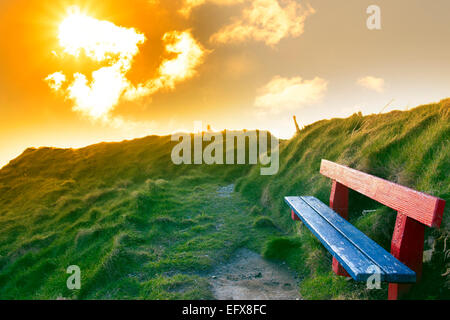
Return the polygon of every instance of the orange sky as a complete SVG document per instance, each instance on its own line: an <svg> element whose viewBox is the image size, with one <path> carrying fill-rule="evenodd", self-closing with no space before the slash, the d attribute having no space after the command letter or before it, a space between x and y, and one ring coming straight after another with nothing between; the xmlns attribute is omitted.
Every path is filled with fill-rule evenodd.
<svg viewBox="0 0 450 320"><path fill-rule="evenodd" d="M91 0L1 0L0 9L0 167L29 147L49 146L78 147L102 141L115 141L153 134L167 134L180 129L193 130L194 121L200 120L216 129L268 129L288 138L295 130L291 118L294 113L303 125L325 118L347 116L358 111L368 114L380 112L387 103L394 100L385 111L408 108L423 103L437 101L450 96L450 23L447 15L450 9L450 2L443 0L428 1L422 0L373 1L355 0L338 1L262 0L126 0L95 1ZM366 8L372 4L380 5L382 15L382 30L371 31L366 28ZM58 72L66 80L55 90L55 83L44 80ZM75 13L82 17L66 24L65 33L61 31L61 24L66 18Z"/></svg>

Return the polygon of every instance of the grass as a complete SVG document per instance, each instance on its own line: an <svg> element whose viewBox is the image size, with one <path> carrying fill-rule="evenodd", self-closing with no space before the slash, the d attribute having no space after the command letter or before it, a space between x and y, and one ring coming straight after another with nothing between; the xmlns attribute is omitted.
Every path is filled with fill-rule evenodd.
<svg viewBox="0 0 450 320"><path fill-rule="evenodd" d="M269 177L260 176L257 168L252 169L249 174L238 181L237 188L246 198L253 202L285 231L294 236L296 240L282 238L271 240L264 251L266 257L279 259L287 262L304 278L300 290L304 298L323 299L386 298L387 285L380 290L367 291L364 286L345 282L330 272L331 257L303 224L290 221L290 211L283 201L283 197L289 195L314 195L328 204L331 182L319 174L321 159L328 159L444 199L450 200L450 124L449 117L450 99L434 104L421 106L410 111L366 116L356 114L346 119L335 119L317 122L303 129L292 139L281 145L280 154L280 171L278 175ZM439 230L427 228L425 250L431 250L432 259L424 264L424 275L422 280L408 296L412 299L450 299L450 267L449 239L450 223L450 206L446 205L443 224ZM355 192L350 192L350 221L389 251L396 213ZM292 248L295 242L294 249L283 250L282 246Z"/></svg>
<svg viewBox="0 0 450 320"><path fill-rule="evenodd" d="M54 299L58 298L83 299L208 299L212 297L208 282L208 275L212 268L232 255L235 249L245 246L258 251L267 238L280 233L274 228L252 229L253 217L240 212L250 212L250 204L235 193L228 201L221 201L217 195L218 183L202 184L202 191L193 192L180 186L176 179L171 181L147 180L141 185L127 190L117 191L116 197L111 197L110 189L96 190L77 200L62 200L61 211L54 210L52 215L39 223L26 224L21 218L14 222L27 225L18 237L2 237L2 264L0 278L0 298L5 299ZM64 284L68 276L64 270L70 265L78 265L82 272L82 286L80 291L69 291Z"/></svg>
<svg viewBox="0 0 450 320"><path fill-rule="evenodd" d="M244 246L259 251L267 238L280 233L276 228L265 227L263 231L252 228L254 217L249 214L251 205L237 194L223 200L216 190L248 172L250 166L174 166L169 158L174 144L169 137L149 137L120 143L104 143L78 150L45 148L28 150L0 171L0 299L208 299L212 297L207 277L213 268L231 256L236 249ZM66 288L67 268L70 264L81 267L82 283L81 290L70 291Z"/></svg>
<svg viewBox="0 0 450 320"><path fill-rule="evenodd" d="M0 299L212 299L208 278L214 267L228 260L237 248L246 247L261 253L267 258L286 262L302 279L299 290L306 299L385 299L387 289L367 291L363 285L330 274L331 257L316 238L300 223L292 223L288 209L281 199L286 195L314 195L327 203L331 182L319 174L320 159L324 158L344 164L446 199L450 199L450 136L449 101L405 111L365 117L358 113L349 118L320 121L305 128L292 139L281 143L280 172L274 176L261 176L258 167L232 165L220 166L174 166L169 157L174 144L169 137L150 137L117 143L103 143L78 150L45 148L28 150L0 171ZM431 253L429 261L424 264L424 279L411 293L410 298L449 299L450 253L448 238L450 214L448 205L441 230L427 229L425 250ZM350 221L383 246L389 249L395 213L353 192L351 198ZM79 265L82 273L82 290L68 291L66 268L71 265ZM226 199L217 189L235 182L239 192Z"/></svg>

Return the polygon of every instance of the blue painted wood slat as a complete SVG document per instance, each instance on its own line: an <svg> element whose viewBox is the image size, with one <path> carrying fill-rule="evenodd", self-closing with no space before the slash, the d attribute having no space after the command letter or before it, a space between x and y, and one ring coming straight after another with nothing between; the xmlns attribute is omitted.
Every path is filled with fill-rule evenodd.
<svg viewBox="0 0 450 320"><path fill-rule="evenodd" d="M343 266L355 281L366 281L374 272L373 266L376 265L380 270L381 280L389 282L415 282L415 273L396 259L389 253L323 203L313 197L284 197L287 203L305 224L330 252Z"/></svg>
<svg viewBox="0 0 450 320"><path fill-rule="evenodd" d="M316 198L314 197L301 197L301 198L343 235L348 239L362 252L385 272L387 282L416 282L416 275L414 271L409 268L393 256L387 251L354 226L335 212L325 204Z"/></svg>
<svg viewBox="0 0 450 320"><path fill-rule="evenodd" d="M393 256L377 243L371 239L357 228L337 214L331 208L315 197L301 197L305 202L315 210L336 229L349 240L362 252L386 273L386 281L391 282L416 282L416 273L402 263Z"/></svg>
<svg viewBox="0 0 450 320"><path fill-rule="evenodd" d="M369 259L361 252L347 239L314 210L303 200L299 197L285 197L286 201L289 205L304 223L322 243L327 249L344 267L351 276L357 281L367 281L365 280L374 273L369 272L373 266L373 262ZM381 277L383 281L384 274L381 271Z"/></svg>

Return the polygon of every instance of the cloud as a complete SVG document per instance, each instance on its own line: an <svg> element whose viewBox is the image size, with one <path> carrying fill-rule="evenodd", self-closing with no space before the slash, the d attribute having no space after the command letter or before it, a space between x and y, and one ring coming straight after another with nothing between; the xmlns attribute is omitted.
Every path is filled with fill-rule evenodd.
<svg viewBox="0 0 450 320"><path fill-rule="evenodd" d="M384 91L385 82L384 79L370 76L366 76L361 78L357 80L357 84L368 89L373 90L380 93Z"/></svg>
<svg viewBox="0 0 450 320"><path fill-rule="evenodd" d="M128 100L133 100L143 96L147 96L153 94L162 89L166 89L170 90L174 89L177 83L191 78L195 76L197 72L196 68L203 62L204 57L208 52L203 46L194 39L190 31L173 31L165 34L162 39L165 45L166 52L176 56L171 59L166 59L159 65L157 77L137 86L130 88L126 91L125 96Z"/></svg>
<svg viewBox="0 0 450 320"><path fill-rule="evenodd" d="M146 40L145 36L134 29L117 26L111 22L98 20L83 14L75 11L73 12L60 24L58 36L60 46L64 49L64 52L77 57L83 51L89 57L94 60L99 62L107 60L131 60L139 51L139 45L143 44Z"/></svg>
<svg viewBox="0 0 450 320"><path fill-rule="evenodd" d="M250 6L243 10L241 17L233 19L232 23L226 26L213 35L210 40L217 43L244 42L248 40L263 42L269 46L273 46L280 42L283 38L290 37L297 37L304 33L304 24L307 17L316 11L309 6L305 8L295 0L252 0Z"/></svg>
<svg viewBox="0 0 450 320"><path fill-rule="evenodd" d="M197 7L201 6L207 3L210 3L218 5L233 5L237 4L242 3L249 0L184 0L182 8L179 11L181 15L188 17L193 9Z"/></svg>
<svg viewBox="0 0 450 320"><path fill-rule="evenodd" d="M89 116L94 119L107 119L110 112L118 103L123 92L131 86L130 82L126 78L124 73L121 69L120 65L116 64L109 67L105 67L93 72L92 75L93 80L89 83L86 76L80 73L74 73L74 80L67 89L68 98L75 101L74 110Z"/></svg>
<svg viewBox="0 0 450 320"><path fill-rule="evenodd" d="M193 37L189 31L179 32L175 31L164 34L163 41L165 43L166 51L173 54L176 54L176 58L171 60L166 60L160 65L159 70L160 76L158 80L165 87L173 88L177 82L191 78L196 74L196 67L202 62L206 51Z"/></svg>
<svg viewBox="0 0 450 320"><path fill-rule="evenodd" d="M54 73L46 78L49 85L53 90L60 91L69 99L74 102L73 110L78 111L96 120L100 119L105 121L109 121L109 114L118 103L123 93L132 86L126 75L131 68L134 56L139 53L139 46L145 42L145 36L134 29L117 26L111 22L98 20L81 13L76 8L72 8L67 18L60 24L58 36L60 46L64 54L77 57L83 53L87 58L99 62L103 62L107 65L93 72L89 82L87 76L79 72L72 74L73 81L67 81L65 75L61 72ZM67 86L63 88L63 82L67 82Z"/></svg>
<svg viewBox="0 0 450 320"><path fill-rule="evenodd" d="M176 84L192 77L196 74L196 67L201 63L206 52L203 48L193 37L190 31L174 31L166 33L162 39L166 50L172 57L162 61L156 77L145 82L134 85L127 79L127 74L131 69L134 58L139 52L139 48L146 40L145 36L134 29L117 26L111 22L98 20L77 12L72 12L61 24L59 30L59 43L65 54L78 57L82 52L88 58L98 62L102 62L107 65L91 73L90 81L86 75L79 72L73 73L71 81L67 81L66 75L62 72L57 72L50 75L45 79L52 90L61 92L74 103L73 110L80 112L94 120L101 120L113 125L123 123L124 121L111 118L111 112L123 99L131 101L153 94L162 89L174 89Z"/></svg>
<svg viewBox="0 0 450 320"><path fill-rule="evenodd" d="M61 72L55 72L44 79L46 80L48 84L51 89L55 91L59 91L66 80L66 76Z"/></svg>
<svg viewBox="0 0 450 320"><path fill-rule="evenodd" d="M260 94L255 100L254 105L259 108L272 113L278 113L285 110L289 110L301 108L307 105L316 103L321 101L327 89L328 83L327 81L321 78L317 77L312 80L304 80L300 77L289 78L283 78L279 76L276 76L267 84L259 90Z"/></svg>

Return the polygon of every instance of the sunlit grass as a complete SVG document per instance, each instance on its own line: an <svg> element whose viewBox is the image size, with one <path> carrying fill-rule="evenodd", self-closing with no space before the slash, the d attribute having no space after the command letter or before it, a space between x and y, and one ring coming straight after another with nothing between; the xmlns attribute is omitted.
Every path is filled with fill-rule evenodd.
<svg viewBox="0 0 450 320"><path fill-rule="evenodd" d="M450 137L449 104L447 99L440 103L419 107L407 112L394 112L363 117L360 113L346 119L335 119L319 122L306 127L292 139L281 147L280 170L278 176L268 177L259 176L257 168L253 169L248 176L241 178L237 185L239 191L248 199L255 203L285 230L300 238L296 249L282 249L286 246L290 248L285 239L271 240L265 250L265 255L270 258L282 259L295 268L306 280L301 285L301 293L306 298L318 299L363 298L386 298L387 286L383 284L383 290L366 291L363 285L347 285L330 272L331 257L303 224L290 220L290 211L283 201L283 196L294 195L314 195L328 204L331 184L330 180L320 175L319 171L321 159L328 159L444 199L450 201ZM413 291L409 298L450 298L448 287L450 280L450 259L444 252L450 229L450 205L446 205L443 224L439 230L427 228L426 234L425 251L433 248L433 259L424 265L424 273L422 282ZM350 221L389 251L396 213L354 192L350 192ZM362 216L362 212L368 209L380 209Z"/></svg>
<svg viewBox="0 0 450 320"><path fill-rule="evenodd" d="M450 139L449 103L445 101L439 104L420 107L408 112L395 112L364 117L358 113L349 118L318 122L305 128L293 139L281 143L280 174L271 177L261 176L259 168L246 166L174 166L169 157L174 144L169 137L151 137L118 143L104 143L77 150L43 149L29 149L0 171L0 299L50 299L65 298L88 299L208 299L212 297L206 278L214 267L230 258L237 248L246 247L262 253L267 258L282 261L294 269L302 280L299 290L305 299L384 298L388 288L368 292L363 285L330 274L331 256L320 243L301 223L290 220L290 212L282 200L285 195L314 195L328 204L330 181L319 174L320 161L323 157L446 199L450 199ZM410 297L449 299L447 287L450 282L448 244L450 209L447 205L441 230L427 230L426 250L434 248L432 259L424 265L424 277ZM388 250L396 212L381 208L378 204L352 192L350 221ZM66 268L74 263L82 269L82 289L77 291L68 290ZM226 198L217 196L217 188L237 181L238 193ZM362 215L362 210L375 210Z"/></svg>

